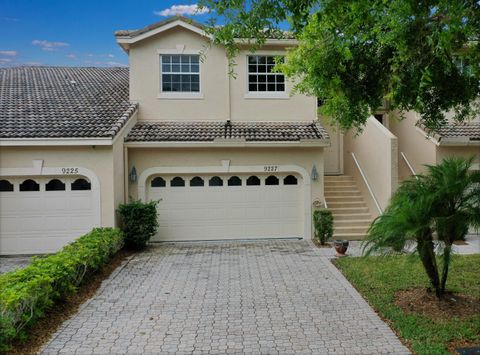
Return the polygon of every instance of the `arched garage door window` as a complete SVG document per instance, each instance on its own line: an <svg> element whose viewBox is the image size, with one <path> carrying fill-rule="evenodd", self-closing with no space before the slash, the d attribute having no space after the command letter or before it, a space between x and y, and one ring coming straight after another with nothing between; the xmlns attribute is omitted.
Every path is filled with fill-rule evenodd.
<svg viewBox="0 0 480 355"><path fill-rule="evenodd" d="M14 191L14 187L12 183L11 183L7 180L0 180L0 192L10 192Z"/></svg>
<svg viewBox="0 0 480 355"><path fill-rule="evenodd" d="M31 179L27 179L20 184L20 191L39 191L39 184L35 181Z"/></svg>
<svg viewBox="0 0 480 355"><path fill-rule="evenodd" d="M71 184L71 189L72 191L91 190L91 183L85 179L81 178L77 179Z"/></svg>
<svg viewBox="0 0 480 355"><path fill-rule="evenodd" d="M45 185L46 191L65 191L65 184L61 181L57 179L52 179Z"/></svg>

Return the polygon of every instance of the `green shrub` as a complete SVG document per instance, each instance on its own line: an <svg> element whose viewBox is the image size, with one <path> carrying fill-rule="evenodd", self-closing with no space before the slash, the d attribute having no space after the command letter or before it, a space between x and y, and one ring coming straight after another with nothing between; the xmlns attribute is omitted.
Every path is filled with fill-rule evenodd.
<svg viewBox="0 0 480 355"><path fill-rule="evenodd" d="M121 230L110 228L97 228L65 247L58 253L44 257L35 258L30 265L22 269L0 275L0 352L8 350L10 343L15 339L25 335L26 327L36 322L54 302L65 297L69 293L74 292L86 274L99 269L117 252L123 247L123 236Z"/></svg>
<svg viewBox="0 0 480 355"><path fill-rule="evenodd" d="M325 245L328 240L332 238L333 234L333 216L331 210L322 209L324 210L318 210L314 211L313 216L315 232L315 237L319 240L321 245Z"/></svg>
<svg viewBox="0 0 480 355"><path fill-rule="evenodd" d="M157 212L156 207L159 201L143 202L138 200L134 200L119 206L118 211L122 220L122 227L125 237L125 242L128 247L136 249L140 249L144 248L150 239L156 232L158 228Z"/></svg>

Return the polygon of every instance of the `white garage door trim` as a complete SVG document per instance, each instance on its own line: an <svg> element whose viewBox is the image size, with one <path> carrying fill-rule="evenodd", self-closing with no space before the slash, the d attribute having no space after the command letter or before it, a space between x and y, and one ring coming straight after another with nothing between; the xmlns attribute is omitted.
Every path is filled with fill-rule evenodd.
<svg viewBox="0 0 480 355"><path fill-rule="evenodd" d="M36 176L58 176L81 175L87 177L90 181L94 209L93 213L95 217L94 222L95 225L101 226L101 206L100 183L98 178L94 172L89 169L82 167L71 166L67 167L43 167L43 160L33 160L33 167L25 168L0 168L0 177Z"/></svg>
<svg viewBox="0 0 480 355"><path fill-rule="evenodd" d="M156 174L195 174L248 173L297 173L302 176L304 192L304 226L303 239L309 240L311 237L312 224L311 217L311 193L310 174L303 168L296 165L262 165L240 166L230 166L228 161L223 161L221 166L182 167L154 167L144 170L140 175L138 179L138 196L142 201L146 201L147 194L146 183L149 177Z"/></svg>

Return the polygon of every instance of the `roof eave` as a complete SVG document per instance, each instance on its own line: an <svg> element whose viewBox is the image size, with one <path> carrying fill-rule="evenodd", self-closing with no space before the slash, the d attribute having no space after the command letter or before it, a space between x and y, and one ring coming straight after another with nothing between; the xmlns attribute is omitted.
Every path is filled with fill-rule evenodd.
<svg viewBox="0 0 480 355"><path fill-rule="evenodd" d="M473 140L468 137L441 137L438 141L438 145L441 146L480 146L480 140Z"/></svg>
<svg viewBox="0 0 480 355"><path fill-rule="evenodd" d="M65 137L63 138L0 138L0 146L4 147L35 146L111 146L113 142L113 137L87 137L83 138L75 137Z"/></svg>
<svg viewBox="0 0 480 355"><path fill-rule="evenodd" d="M152 141L145 142L137 141L126 141L124 145L130 148L238 148L243 147L254 148L275 147L279 148L284 147L330 147L330 139L302 139L298 141L247 141L244 139L237 139L233 140L229 139L217 139L213 141L170 141L166 142Z"/></svg>

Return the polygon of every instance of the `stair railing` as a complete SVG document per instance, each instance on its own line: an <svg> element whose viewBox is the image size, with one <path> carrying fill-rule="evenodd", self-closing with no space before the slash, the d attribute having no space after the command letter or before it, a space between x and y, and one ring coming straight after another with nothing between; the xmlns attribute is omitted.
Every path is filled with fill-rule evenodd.
<svg viewBox="0 0 480 355"><path fill-rule="evenodd" d="M401 155L403 159L413 176L415 176L416 179L418 179L418 177L416 173L406 156L403 152L400 152Z"/></svg>
<svg viewBox="0 0 480 355"><path fill-rule="evenodd" d="M375 204L375 205L381 215L383 211L375 195L361 166L359 162L356 157L355 153L351 152L352 157L355 163L368 190Z"/></svg>

